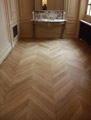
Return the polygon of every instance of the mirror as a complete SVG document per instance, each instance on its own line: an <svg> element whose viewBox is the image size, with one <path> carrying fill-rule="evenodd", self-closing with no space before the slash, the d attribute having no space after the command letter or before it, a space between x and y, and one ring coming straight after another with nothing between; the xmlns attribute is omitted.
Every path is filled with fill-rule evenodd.
<svg viewBox="0 0 91 120"><path fill-rule="evenodd" d="M34 2L35 7L34 5L34 7L36 11L41 10L65 10L65 0L33 0Z"/></svg>
<svg viewBox="0 0 91 120"><path fill-rule="evenodd" d="M42 10L47 10L47 0L42 0Z"/></svg>

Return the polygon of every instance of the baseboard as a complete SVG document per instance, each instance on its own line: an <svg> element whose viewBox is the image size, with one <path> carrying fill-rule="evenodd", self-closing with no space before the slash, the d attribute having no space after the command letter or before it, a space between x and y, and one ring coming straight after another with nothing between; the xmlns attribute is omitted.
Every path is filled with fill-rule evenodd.
<svg viewBox="0 0 91 120"><path fill-rule="evenodd" d="M17 35L15 39L14 37L14 40L12 42L12 47L14 48L18 40L18 36Z"/></svg>
<svg viewBox="0 0 91 120"><path fill-rule="evenodd" d="M76 39L76 36L69 35L65 35L65 38L68 39Z"/></svg>
<svg viewBox="0 0 91 120"><path fill-rule="evenodd" d="M2 63L4 59L5 59L12 49L11 44L9 43L6 45L5 46L3 49L3 50L0 51L0 65Z"/></svg>

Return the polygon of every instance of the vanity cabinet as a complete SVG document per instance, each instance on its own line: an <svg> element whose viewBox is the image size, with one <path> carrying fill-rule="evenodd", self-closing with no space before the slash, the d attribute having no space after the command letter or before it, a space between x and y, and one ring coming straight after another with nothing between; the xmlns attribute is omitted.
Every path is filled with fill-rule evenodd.
<svg viewBox="0 0 91 120"><path fill-rule="evenodd" d="M19 11L20 17L20 37L23 38L28 38L32 37L32 22L30 22L32 18L32 0L19 0L19 7L20 13ZM76 38L77 23L79 7L79 0L65 0L65 6L67 22L65 33L65 37L68 38ZM48 30L42 27L43 26L39 27L41 26L36 26L36 36L39 38L47 38L45 37L52 38L52 37L55 38L60 37L61 29L61 27L59 26L55 26L51 31L50 29ZM50 5L50 6L48 5L48 10L49 9L56 9L56 10L60 8L61 11L61 4L63 3L62 1L64 0L48 0L48 4L51 4ZM37 8L40 8L40 4L39 4L42 1L40 0L35 0L39 3L37 4L36 2L37 6Z"/></svg>
<svg viewBox="0 0 91 120"><path fill-rule="evenodd" d="M91 23L89 23L85 21L81 20L80 23L80 31L79 38L80 38L84 39L87 43L91 45Z"/></svg>

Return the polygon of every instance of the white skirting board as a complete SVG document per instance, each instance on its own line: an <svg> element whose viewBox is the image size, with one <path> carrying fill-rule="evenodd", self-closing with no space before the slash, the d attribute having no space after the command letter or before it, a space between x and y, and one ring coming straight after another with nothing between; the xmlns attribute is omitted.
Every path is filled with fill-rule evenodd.
<svg viewBox="0 0 91 120"><path fill-rule="evenodd" d="M5 59L12 49L11 44L9 43L6 45L5 46L1 51L0 49L0 65L2 63L4 59Z"/></svg>
<svg viewBox="0 0 91 120"><path fill-rule="evenodd" d="M12 47L14 48L18 40L18 36L16 36L12 42Z"/></svg>

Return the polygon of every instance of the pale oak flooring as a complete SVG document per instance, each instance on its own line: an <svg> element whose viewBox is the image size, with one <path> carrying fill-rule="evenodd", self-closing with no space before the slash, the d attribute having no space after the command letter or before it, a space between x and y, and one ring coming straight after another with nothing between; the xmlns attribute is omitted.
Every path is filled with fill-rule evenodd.
<svg viewBox="0 0 91 120"><path fill-rule="evenodd" d="M7 58L2 64L0 67L0 120L91 120L91 49L87 44L80 41L76 42L75 40L63 39L65 40L57 39L55 40L23 40L18 42L16 46Z"/></svg>

